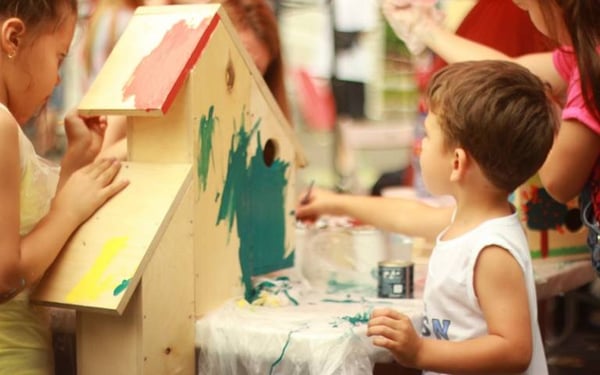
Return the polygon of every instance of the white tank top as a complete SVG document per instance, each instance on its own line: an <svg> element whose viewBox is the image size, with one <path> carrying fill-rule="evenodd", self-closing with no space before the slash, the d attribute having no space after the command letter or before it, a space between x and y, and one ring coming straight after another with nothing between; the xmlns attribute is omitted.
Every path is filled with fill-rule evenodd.
<svg viewBox="0 0 600 375"><path fill-rule="evenodd" d="M527 241L517 214L515 214L486 221L475 229L459 237L448 240L441 240L444 231L439 236L429 261L424 296L425 305L423 335L432 338L454 341L470 339L487 334L487 326L473 287L473 278L475 263L482 249L490 245L496 245L508 250L522 268L527 288L533 344L533 353L529 368L521 375L547 375L548 372L543 344L537 318L537 302L534 275ZM431 375L436 373L424 371L424 374Z"/></svg>

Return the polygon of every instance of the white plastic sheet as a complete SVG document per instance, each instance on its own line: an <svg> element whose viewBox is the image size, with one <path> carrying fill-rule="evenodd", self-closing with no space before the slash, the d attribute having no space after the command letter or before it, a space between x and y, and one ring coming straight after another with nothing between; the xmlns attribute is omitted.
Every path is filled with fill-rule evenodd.
<svg viewBox="0 0 600 375"><path fill-rule="evenodd" d="M366 335L367 323L371 311L376 307L392 307L410 316L416 329L420 331L423 305L421 300L413 300L365 298L358 294L329 294L305 288L302 283L294 284L296 305L292 304L282 307L255 306L231 300L196 323L196 344L199 349L199 374L214 375L283 374L288 375L371 374L375 362L390 362L394 359L387 350L374 346Z"/></svg>

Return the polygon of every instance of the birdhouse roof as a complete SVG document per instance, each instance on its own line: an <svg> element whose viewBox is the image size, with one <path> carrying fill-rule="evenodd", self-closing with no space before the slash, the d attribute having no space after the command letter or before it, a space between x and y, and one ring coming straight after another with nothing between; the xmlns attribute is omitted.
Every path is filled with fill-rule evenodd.
<svg viewBox="0 0 600 375"><path fill-rule="evenodd" d="M220 4L205 4L203 5L192 5L148 7L139 7L121 36L104 65L80 104L80 111L90 114L118 114L144 116L161 116L167 112L185 81L190 70L194 66L220 20L219 14Z"/></svg>

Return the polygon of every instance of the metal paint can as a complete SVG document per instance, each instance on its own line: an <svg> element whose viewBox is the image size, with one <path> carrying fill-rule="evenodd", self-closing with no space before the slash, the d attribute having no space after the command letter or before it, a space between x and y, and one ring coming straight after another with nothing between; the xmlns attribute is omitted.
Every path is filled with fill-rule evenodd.
<svg viewBox="0 0 600 375"><path fill-rule="evenodd" d="M414 271L414 263L402 260L390 260L386 261L382 261L378 263L378 298L413 298L414 281L413 279Z"/></svg>

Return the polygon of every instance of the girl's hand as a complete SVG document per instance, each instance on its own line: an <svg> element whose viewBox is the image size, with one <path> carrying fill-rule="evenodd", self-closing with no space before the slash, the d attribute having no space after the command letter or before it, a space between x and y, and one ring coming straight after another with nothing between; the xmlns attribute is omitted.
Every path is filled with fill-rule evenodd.
<svg viewBox="0 0 600 375"><path fill-rule="evenodd" d="M65 156L74 159L69 161L73 164L74 171L94 160L101 148L106 127L107 121L105 116L83 116L79 115L75 112L71 112L65 118L65 130L67 138L67 150Z"/></svg>
<svg viewBox="0 0 600 375"><path fill-rule="evenodd" d="M373 310L367 329L367 336L373 336L373 344L387 349L392 353L397 361L404 366L409 367L417 367L418 356L422 343L422 338L415 330L409 317L393 309L384 308Z"/></svg>
<svg viewBox="0 0 600 375"><path fill-rule="evenodd" d="M427 35L432 24L439 24L443 18L442 12L435 8L436 0L382 0L382 11L388 23L398 38L404 41L406 46L412 54L417 55L424 51L426 47L423 38Z"/></svg>
<svg viewBox="0 0 600 375"><path fill-rule="evenodd" d="M129 182L128 180L114 180L121 167L121 162L111 159L103 159L91 163L76 171L67 179L62 188L58 192L52 203L52 209L60 210L73 220L73 224L77 226L87 219L101 206L110 198L125 188Z"/></svg>
<svg viewBox="0 0 600 375"><path fill-rule="evenodd" d="M65 118L65 130L67 138L67 149L62 159L61 166L61 171L59 183L59 190L71 174L75 171L92 162L100 151L106 126L106 118L97 116L88 117L86 116L79 116L76 112L72 111Z"/></svg>

